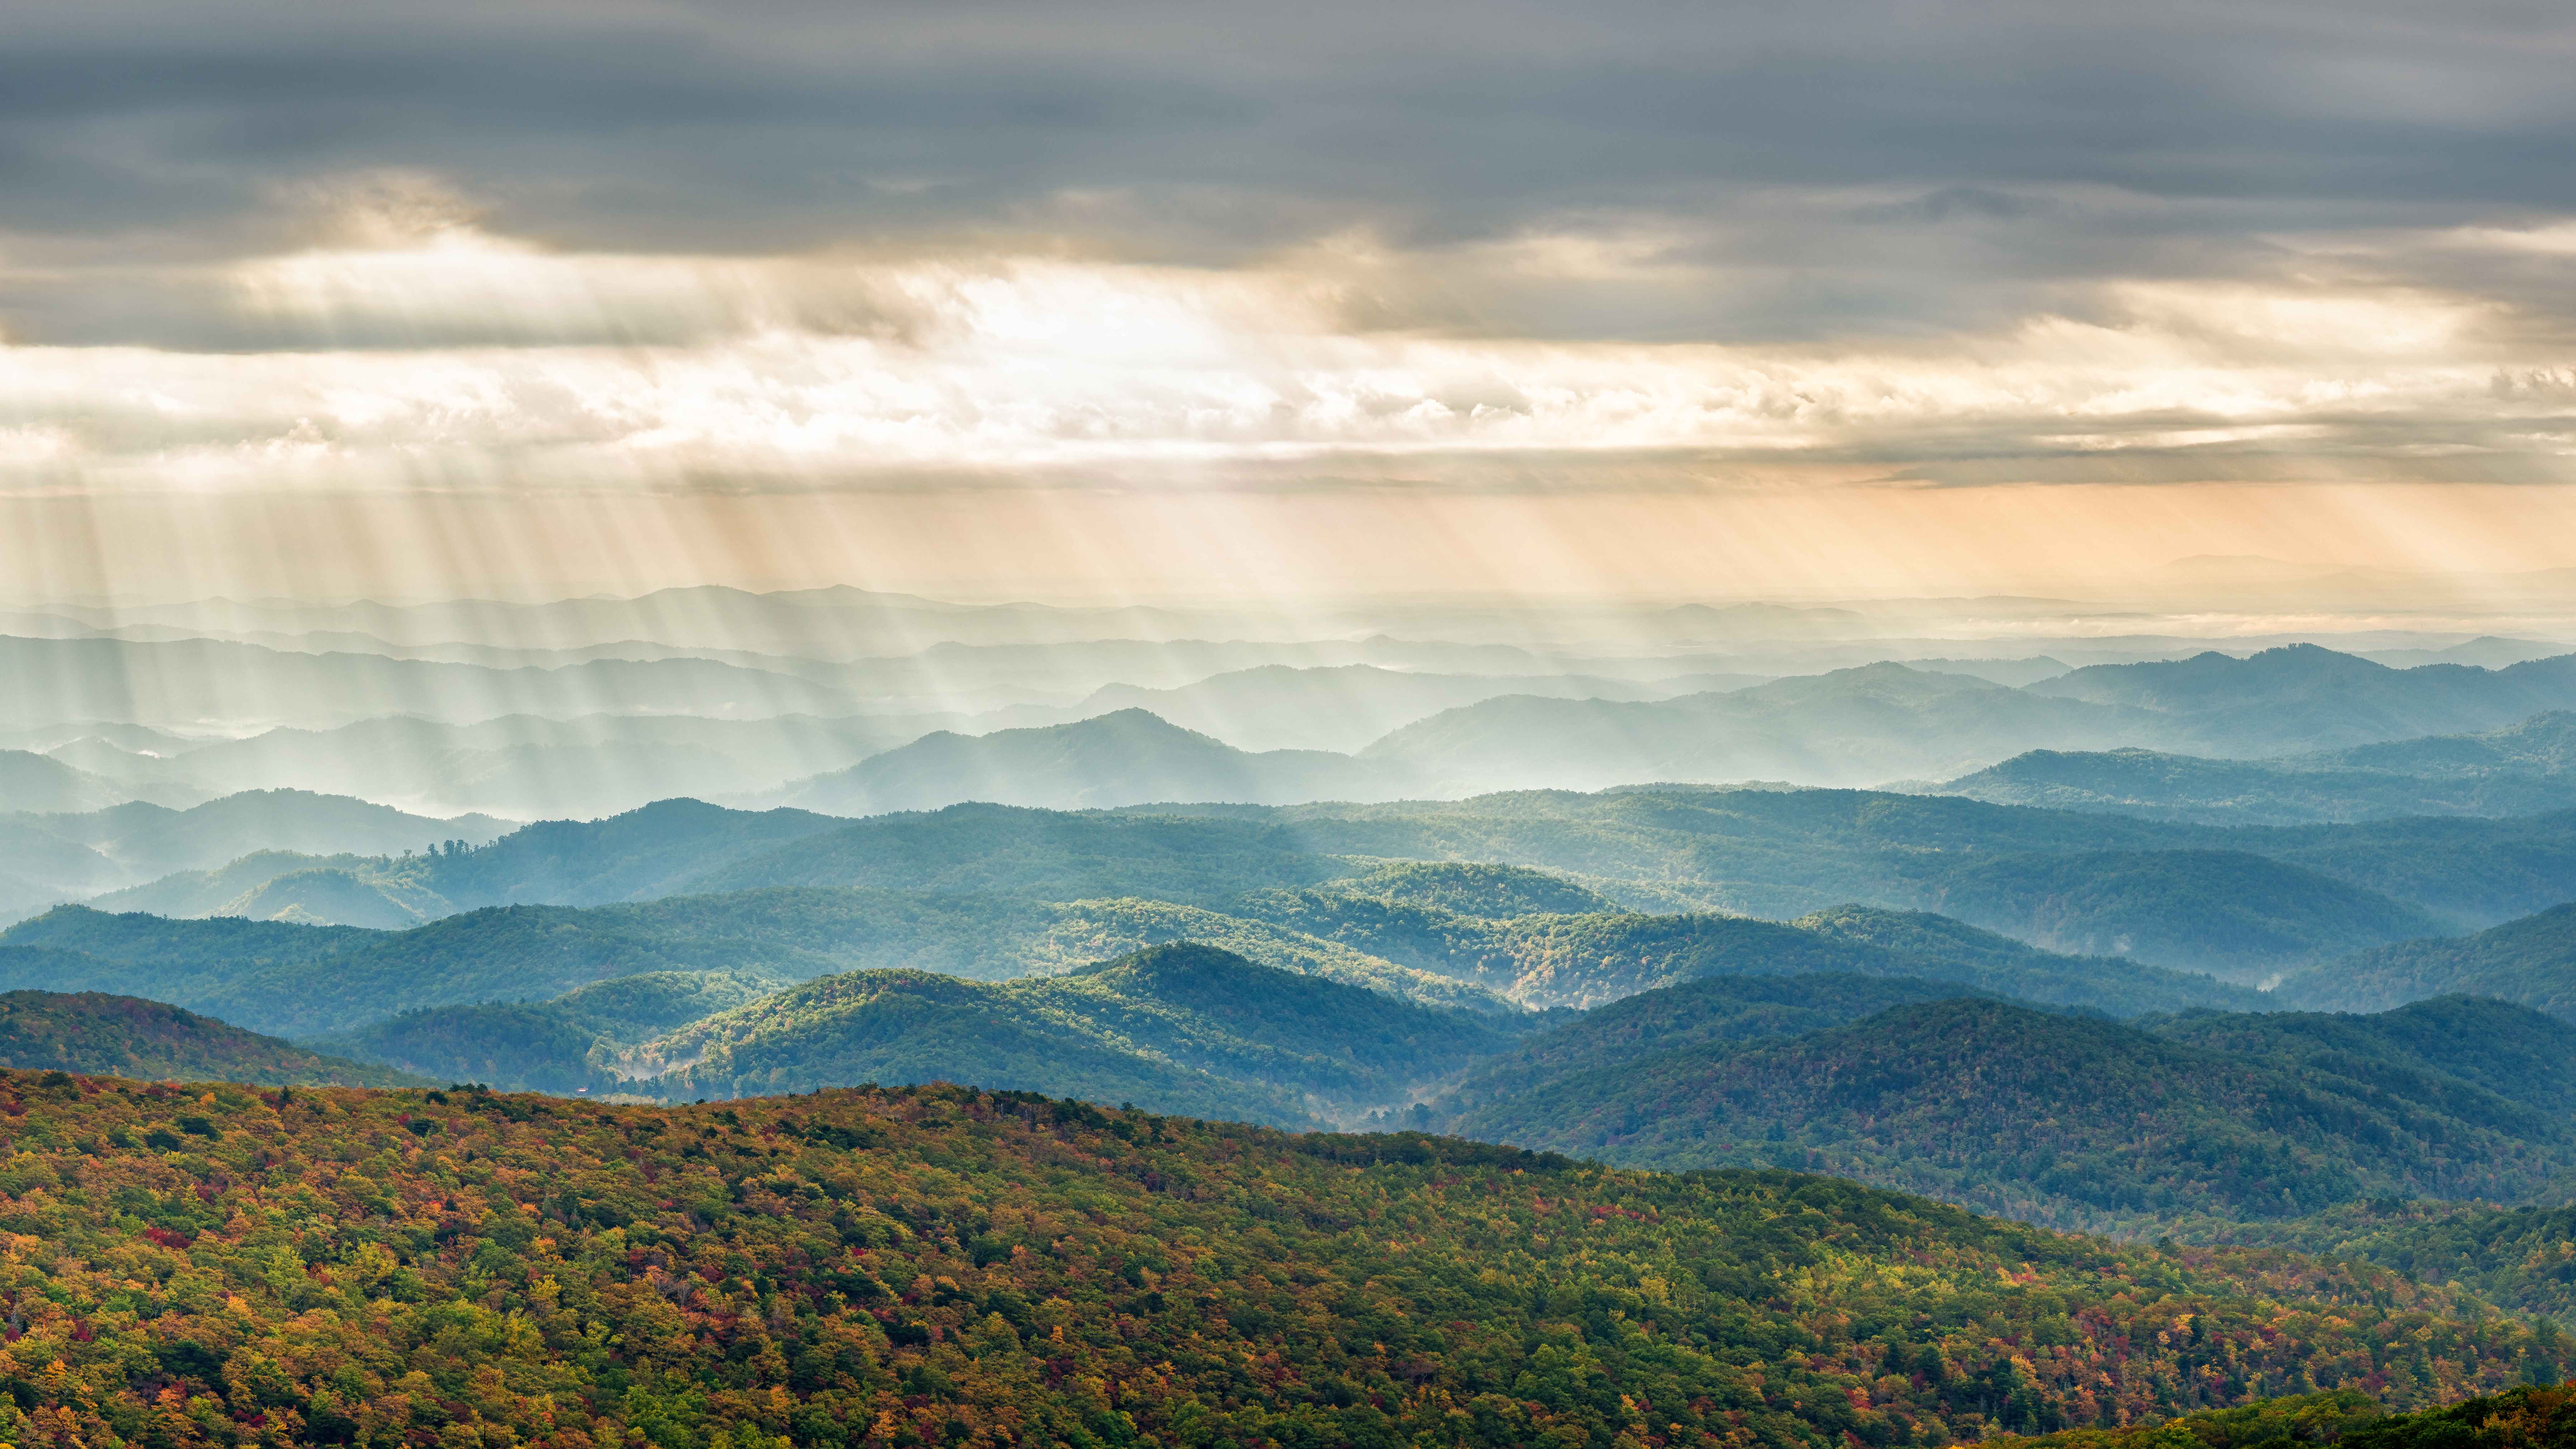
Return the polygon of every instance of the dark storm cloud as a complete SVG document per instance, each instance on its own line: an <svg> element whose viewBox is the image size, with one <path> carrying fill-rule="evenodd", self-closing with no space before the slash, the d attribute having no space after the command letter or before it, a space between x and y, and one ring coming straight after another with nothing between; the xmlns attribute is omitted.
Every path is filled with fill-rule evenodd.
<svg viewBox="0 0 2576 1449"><path fill-rule="evenodd" d="M2277 233L2515 220L2576 210L2576 31L2563 7L2304 4L2197 6L1858 4L1181 4L618 5L549 0L503 6L105 4L20 7L0 23L0 225L42 249L182 236L255 251L290 221L278 198L303 183L389 166L437 175L489 207L492 227L582 249L758 252L983 236L1054 238L1144 258L1224 262L1356 226L1405 249L1438 250L1550 227L1664 226L1675 261L1743 269L1747 283L1671 295L1584 286L1406 296L1391 318L1570 335L1784 337L1978 326L2104 277L2228 277L2280 266ZM98 309L13 310L14 336Z"/></svg>

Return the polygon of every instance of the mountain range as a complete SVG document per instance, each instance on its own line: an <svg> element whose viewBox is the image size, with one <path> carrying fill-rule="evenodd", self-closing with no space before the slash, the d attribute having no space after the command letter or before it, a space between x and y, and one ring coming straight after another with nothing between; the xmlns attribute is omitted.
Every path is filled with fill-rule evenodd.
<svg viewBox="0 0 2576 1449"><path fill-rule="evenodd" d="M87 899L175 875L207 875L186 899L200 901L219 886L210 877L262 852L377 858L434 847L443 841L486 845L509 829L506 822L473 815L441 819L414 815L360 800L290 790L239 793L182 810L134 801L84 813L22 812L0 814L0 920L14 919L59 901ZM236 869L241 885L201 909L173 913L204 914L258 883ZM188 889L174 884L160 898Z"/></svg>
<svg viewBox="0 0 2576 1449"><path fill-rule="evenodd" d="M1574 659L1505 648L1469 669L1423 667L1446 656L1389 639L1330 645L1113 639L1078 645L931 644L912 657L843 661L741 652L513 664L287 650L222 639L0 639L0 663L32 681L25 718L0 722L48 753L0 764L32 800L69 810L134 798L181 806L251 788L343 793L434 815L606 816L671 794L869 814L976 800L1055 805L1448 797L1500 790L1771 780L1815 786L1949 779L1985 798L2221 821L2339 819L2412 812L2521 813L2574 801L2535 741L2494 741L2490 764L2329 756L2418 737L2505 730L2533 716L2576 708L2576 657L2396 668L2310 645L2066 669L2057 661L1916 658L1772 678L1713 659ZM2037 752L2111 757L2082 765L2015 758ZM293 720L259 712L274 698L300 701Z"/></svg>
<svg viewBox="0 0 2576 1449"><path fill-rule="evenodd" d="M1676 1002L1629 1000L1603 1024L1589 1017L1524 1046L1521 1060L1548 1064L1433 1121L1463 1135L1665 1169L1768 1164L1823 1170L2043 1222L2094 1227L2206 1216L2224 1219L2296 1217L2365 1196L2525 1199L2576 1166L2576 1142L2564 1115L2576 1095L2576 1028L2507 1003L2445 998L2366 1018L2195 1013L2132 1025L2067 1017L2000 1000L1958 1000L1899 1005L1854 1022L1779 1038L1732 1039L1701 1024L1735 1003L1723 997Z"/></svg>
<svg viewBox="0 0 2576 1449"><path fill-rule="evenodd" d="M2087 753L2033 751L1935 787L1941 792L1996 802L2215 824L2288 824L2426 815L2510 816L2576 808L2576 713L2556 710L2486 734L2423 737L2264 760L2222 760L2133 749Z"/></svg>

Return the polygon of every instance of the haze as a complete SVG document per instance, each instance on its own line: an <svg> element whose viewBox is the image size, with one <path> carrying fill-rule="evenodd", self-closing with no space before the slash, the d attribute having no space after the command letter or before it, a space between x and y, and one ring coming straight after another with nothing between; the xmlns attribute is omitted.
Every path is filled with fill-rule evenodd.
<svg viewBox="0 0 2576 1449"><path fill-rule="evenodd" d="M2305 568L2484 574L2569 566L2570 334L2569 28L2551 7L1852 5L1803 10L1650 6L1201 7L520 5L177 6L113 0L10 17L0 133L12 202L0 224L0 568L22 596L537 597L715 582L762 590L844 583L976 599L1487 597L1815 598L2131 586L2178 557L2257 554Z"/></svg>

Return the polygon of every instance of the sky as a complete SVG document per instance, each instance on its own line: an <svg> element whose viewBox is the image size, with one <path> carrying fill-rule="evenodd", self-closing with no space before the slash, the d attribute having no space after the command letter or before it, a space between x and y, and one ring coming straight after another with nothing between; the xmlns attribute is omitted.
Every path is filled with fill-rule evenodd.
<svg viewBox="0 0 2576 1449"><path fill-rule="evenodd" d="M1411 4L482 4L48 3L0 17L0 562L16 593L545 594L711 581L780 588L839 582L984 598L1484 594L1728 598L2127 587L2190 555L2260 554L2301 565L2492 574L2576 565L2576 14L2552 4Z"/></svg>

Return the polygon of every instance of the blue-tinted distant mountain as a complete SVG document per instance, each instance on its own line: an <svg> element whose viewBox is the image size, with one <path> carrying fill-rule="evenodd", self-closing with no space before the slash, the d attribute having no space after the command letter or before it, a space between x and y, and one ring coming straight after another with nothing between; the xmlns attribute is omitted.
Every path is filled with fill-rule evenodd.
<svg viewBox="0 0 2576 1449"><path fill-rule="evenodd" d="M1619 904L1558 874L1479 862L1391 862L1334 883L1336 890L1489 919L1506 919L1535 914L1578 914L1620 911Z"/></svg>
<svg viewBox="0 0 2576 1449"><path fill-rule="evenodd" d="M1971 659L1919 658L1896 661L1908 668L1930 673L1960 674L2011 687L2021 687L2070 672L2072 666L2052 657L2043 655L2028 657Z"/></svg>
<svg viewBox="0 0 2576 1449"><path fill-rule="evenodd" d="M84 814L15 817L60 839L92 847L141 876L220 866L256 851L283 851L312 855L391 854L424 849L447 839L483 844L514 828L507 822L480 815L441 818L418 815L351 798L294 790L262 790L233 794L182 811L136 802Z"/></svg>
<svg viewBox="0 0 2576 1449"><path fill-rule="evenodd" d="M2201 743L2196 752L2259 757L2425 736L2495 730L2545 711L2576 707L2576 654L2532 661L2492 670L2451 663L2399 670L2311 645L2291 645L2239 659L2211 651L2177 661L2091 666L2028 687L2036 695L2144 710L2165 717Z"/></svg>
<svg viewBox="0 0 2576 1449"><path fill-rule="evenodd" d="M2164 967L2256 983L2289 969L2373 946L2445 933L2452 924L2422 909L2289 863L2226 849L1999 855L1945 869L1925 881L1927 903L1935 910L2055 950L2083 956L2118 956Z"/></svg>
<svg viewBox="0 0 2576 1449"><path fill-rule="evenodd" d="M1347 855L1511 863L1559 872L1637 908L1720 909L1784 919L1849 901L1921 907L1944 874L2001 854L2234 849L2280 861L2478 927L2576 899L2576 811L2507 819L2406 819L2292 827L2212 827L1881 791L1676 788L1598 793L1518 792L1458 800L1225 809L1221 813L1238 826L1269 825L1310 849Z"/></svg>
<svg viewBox="0 0 2576 1449"><path fill-rule="evenodd" d="M19 750L0 750L0 810L15 812L86 812L155 794L163 798L191 795L184 789L137 790L45 754ZM183 798L180 803L193 803L204 796L195 794L194 799Z"/></svg>
<svg viewBox="0 0 2576 1449"><path fill-rule="evenodd" d="M1937 787L1940 791L1989 801L2222 824L2286 824L2424 815L2523 815L2576 807L2576 714L2560 710L2485 734L2426 737L2262 760L2220 760L2139 750L2081 753L2035 751Z"/></svg>
<svg viewBox="0 0 2576 1449"><path fill-rule="evenodd" d="M671 895L705 874L844 827L847 822L799 810L735 811L687 799L673 799L598 821L549 821L527 826L485 847L438 858L424 883L461 908L527 902L582 906Z"/></svg>
<svg viewBox="0 0 2576 1449"><path fill-rule="evenodd" d="M2462 664L2495 670L2528 661L2559 656L2572 652L2566 643L2492 636L2482 636L2443 648L2398 648L2357 650L2351 651L2373 662L2395 668L2410 668L2431 664Z"/></svg>
<svg viewBox="0 0 2576 1449"><path fill-rule="evenodd" d="M1786 923L1702 913L1655 915L1615 911L1477 918L1433 905L1362 893L1366 877L1320 887L1252 892L1234 904L1234 912L1403 965L1472 982L1534 1007L1590 1008L1644 991L1702 978L1830 973L1937 980L2034 1001L2073 1005L2122 1016L2199 1006L2252 1007L2260 997L2203 975L2168 970L2130 960L2055 954L1940 916L1846 905Z"/></svg>
<svg viewBox="0 0 2576 1449"><path fill-rule="evenodd" d="M896 721L798 716L743 720L677 715L624 716L595 714L564 720L518 715L463 724L405 716L366 720L326 730L276 729L238 740L201 744L150 763L162 774L214 790L231 791L294 784L381 800L436 802L441 810L490 809L522 818L596 818L675 796L714 798L774 788L789 779L843 767L920 733Z"/></svg>
<svg viewBox="0 0 2576 1449"><path fill-rule="evenodd" d="M1099 689L1076 708L1086 715L1126 709L1140 709L1176 726L1213 737L1246 751L1293 749L1355 752L1394 729L1445 710L1503 695L1580 699L1636 700L1666 697L1673 689L1599 676L1504 676L1419 673L1358 664L1327 668L1295 668L1279 665L1223 673L1179 687L1156 689L1117 684ZM1709 690L1757 682L1763 677L1748 675L1700 686Z"/></svg>
<svg viewBox="0 0 2576 1449"><path fill-rule="evenodd" d="M2123 748L2232 757L2269 757L2442 733L2496 729L2547 710L2576 707L2576 655L2490 671L2452 664L2399 671L2304 644L2269 650L2241 660L2212 652L2172 662L2091 666L2015 688L1964 675L1884 663L1659 702L1579 701L1506 696L1447 711L1393 732L1361 752L1362 758L1402 764L1445 792L1542 787L1587 789L1652 781L1778 780L1826 785L1950 777L2032 750L2101 751Z"/></svg>
<svg viewBox="0 0 2576 1449"><path fill-rule="evenodd" d="M1306 847L1295 830L1264 822L1101 813L1070 813L976 803L929 812L829 823L835 828L706 873L687 883L692 891L722 891L782 886L863 886L884 889L992 894L1055 901L1135 897L1181 903L1216 904L1258 887L1312 883L1348 873L1347 864Z"/></svg>
<svg viewBox="0 0 2576 1449"><path fill-rule="evenodd" d="M88 898L132 880L132 872L95 850L15 820L0 816L0 923L18 919L60 902Z"/></svg>
<svg viewBox="0 0 2576 1449"><path fill-rule="evenodd" d="M483 816L446 820L417 816L356 800L291 791L238 794L181 811L138 801L78 814L21 814L0 816L0 919L13 919L62 901L88 899L173 873L184 875L218 869L242 857L275 851L303 855L384 854L427 848L441 840L487 841L506 827ZM204 884L178 887L172 899L199 900ZM246 879L225 897L260 883Z"/></svg>
<svg viewBox="0 0 2576 1449"><path fill-rule="evenodd" d="M1310 750L1245 751L1169 723L1142 709L1128 709L1069 724L1002 731L980 737L938 732L844 770L792 785L775 798L798 808L851 816L937 808L970 801L1070 809L1111 807L1152 802L1280 803L1321 799L1382 799L1405 793L1413 778L1399 765Z"/></svg>
<svg viewBox="0 0 2576 1449"><path fill-rule="evenodd" d="M215 870L180 872L146 884L93 897L83 904L106 913L143 913L180 919L220 916L397 930L448 913L453 908L441 897L409 885L403 864L380 857L348 855L322 857L270 850L258 852Z"/></svg>
<svg viewBox="0 0 2576 1449"><path fill-rule="evenodd" d="M1050 902L1002 896L850 889L780 889L583 908L523 906L475 910L401 931L331 928L231 917L183 921L65 906L0 934L0 948L17 953L3 984L70 990L109 989L168 1000L264 1030L298 1034L349 1029L400 1011L479 1002L541 1000L609 978L645 972L722 972L775 985L853 969L923 969L985 981L1058 974L1094 960L1184 939L1220 946L1261 964L1440 1006L1510 1016L1518 1010L1479 986L1241 917L1161 901L1129 898Z"/></svg>
<svg viewBox="0 0 2576 1449"><path fill-rule="evenodd" d="M2160 740L2174 733L2161 718L2140 709L2050 698L1965 675L1878 664L1656 703L1632 703L1505 697L1442 713L1393 733L1363 751L1360 758L1403 765L1421 777L1459 790L1546 787L1587 789L1651 781L1791 780L1803 783L1851 784L1922 775L1938 776L2045 744L2108 747Z"/></svg>
<svg viewBox="0 0 2576 1449"><path fill-rule="evenodd" d="M2576 897L2576 814L2497 820L2397 820L2296 828L2226 829L1877 792L1677 788L1580 795L1534 792L1472 799L1268 807L1254 805L1154 806L1119 812L1062 812L981 804L849 821L797 811L745 812L678 800L601 822L553 822L526 828L486 847L388 860L367 870L400 886L404 905L436 896L453 909L505 903L589 904L776 886L851 886L1069 901L1128 897L1222 910L1247 891L1339 881L1387 860L1529 867L1571 879L1575 891L1654 912L1724 909L1785 919L1846 902L1923 909L1980 872L2050 873L2049 857L2100 855L2085 866L2127 891L2154 877L2174 931L2198 932L2236 911L2232 876L2186 870L2174 852L2240 851L2476 927ZM205 910L278 875L348 863L281 859L217 880L170 883ZM1985 922L2028 940L2051 928L2048 912L1995 910ZM2314 958L2303 929L2279 937L2283 966ZM2070 880L2068 901L2101 902Z"/></svg>
<svg viewBox="0 0 2576 1449"><path fill-rule="evenodd" d="M2321 1011L2379 1011L2412 1001L2455 993L2508 1000L2576 1023L2576 904L2569 903L2465 937L2408 941L2364 952L2291 975L2274 992L2287 1005Z"/></svg>
<svg viewBox="0 0 2576 1449"><path fill-rule="evenodd" d="M464 848L440 845L434 833L417 856L387 853L360 859L355 851L258 853L206 870L179 873L102 899L103 907L177 915L246 911L269 919L295 905L285 919L391 926L400 914L421 920L485 906L515 904L588 905L669 895L703 873L847 823L802 811L743 812L689 800L667 800L598 821L548 821L518 828L484 845L463 836ZM291 876L304 877L271 898L269 884Z"/></svg>

